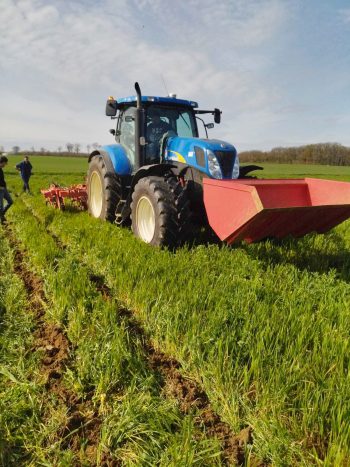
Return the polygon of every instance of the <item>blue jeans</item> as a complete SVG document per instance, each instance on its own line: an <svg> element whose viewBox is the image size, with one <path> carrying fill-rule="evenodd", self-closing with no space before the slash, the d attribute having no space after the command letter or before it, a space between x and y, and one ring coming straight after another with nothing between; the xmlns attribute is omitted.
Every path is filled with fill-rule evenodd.
<svg viewBox="0 0 350 467"><path fill-rule="evenodd" d="M13 201L7 189L5 188L0 188L0 216L3 216L13 203ZM5 207L4 206L4 199L5 199L7 203Z"/></svg>
<svg viewBox="0 0 350 467"><path fill-rule="evenodd" d="M27 179L28 178L23 178L22 176L23 186L23 191L26 192L26 191L30 192L29 183L29 178Z"/></svg>

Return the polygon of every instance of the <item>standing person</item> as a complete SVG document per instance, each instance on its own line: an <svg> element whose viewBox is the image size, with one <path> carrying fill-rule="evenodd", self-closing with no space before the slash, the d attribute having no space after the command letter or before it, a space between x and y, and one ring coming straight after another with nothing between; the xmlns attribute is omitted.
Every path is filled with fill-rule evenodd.
<svg viewBox="0 0 350 467"><path fill-rule="evenodd" d="M6 211L8 210L13 203L13 201L7 189L6 184L4 177L3 168L7 165L8 161L7 157L5 156L0 156L0 221L2 225L6 222L5 215ZM5 199L7 203L6 207L4 207L4 199Z"/></svg>
<svg viewBox="0 0 350 467"><path fill-rule="evenodd" d="M30 193L29 182L32 172L32 166L29 160L29 156L25 156L23 161L19 163L16 165L16 169L20 172L22 180L23 180L23 192L27 192Z"/></svg>

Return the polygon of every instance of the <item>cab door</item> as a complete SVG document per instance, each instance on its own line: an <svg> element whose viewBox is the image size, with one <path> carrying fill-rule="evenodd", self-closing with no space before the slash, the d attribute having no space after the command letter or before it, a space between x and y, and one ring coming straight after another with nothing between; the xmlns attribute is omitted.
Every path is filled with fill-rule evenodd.
<svg viewBox="0 0 350 467"><path fill-rule="evenodd" d="M130 107L125 109L120 117L119 124L119 142L124 148L126 152L128 158L133 169L135 168L136 156L135 146L136 132L136 107Z"/></svg>

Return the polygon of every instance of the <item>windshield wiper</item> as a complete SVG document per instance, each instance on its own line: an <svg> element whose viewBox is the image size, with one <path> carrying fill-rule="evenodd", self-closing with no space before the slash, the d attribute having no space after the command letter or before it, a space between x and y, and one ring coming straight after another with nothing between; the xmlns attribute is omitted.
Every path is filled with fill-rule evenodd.
<svg viewBox="0 0 350 467"><path fill-rule="evenodd" d="M184 118L182 114L179 114L182 119L185 123L189 130L190 129L191 131L191 129L189 125Z"/></svg>

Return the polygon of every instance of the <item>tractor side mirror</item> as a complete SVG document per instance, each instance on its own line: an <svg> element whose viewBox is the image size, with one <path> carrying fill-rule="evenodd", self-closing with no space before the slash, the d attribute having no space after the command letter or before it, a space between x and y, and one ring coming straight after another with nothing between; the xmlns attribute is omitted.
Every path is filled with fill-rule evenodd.
<svg viewBox="0 0 350 467"><path fill-rule="evenodd" d="M115 135L116 133L115 129L110 129L109 132L110 134Z"/></svg>
<svg viewBox="0 0 350 467"><path fill-rule="evenodd" d="M216 124L220 124L221 120L221 113L220 109L215 108L214 111L214 121Z"/></svg>
<svg viewBox="0 0 350 467"><path fill-rule="evenodd" d="M117 102L114 98L110 97L107 101L106 105L106 109L105 112L106 116L112 117L116 116L117 111L118 107L118 103Z"/></svg>

